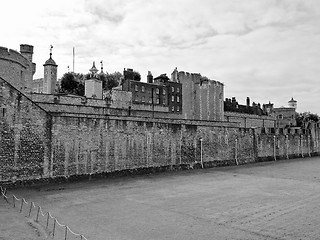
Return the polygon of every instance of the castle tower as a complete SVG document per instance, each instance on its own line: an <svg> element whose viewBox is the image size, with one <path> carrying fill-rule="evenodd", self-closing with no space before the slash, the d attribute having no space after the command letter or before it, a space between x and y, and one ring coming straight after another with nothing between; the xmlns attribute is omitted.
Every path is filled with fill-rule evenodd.
<svg viewBox="0 0 320 240"><path fill-rule="evenodd" d="M32 89L32 84L33 76L36 70L36 64L32 62L33 58L33 46L28 44L21 44L20 47L20 51L21 55L27 59L29 63L27 64L31 67L22 75L24 75L25 87L24 87L26 91L31 91Z"/></svg>
<svg viewBox="0 0 320 240"><path fill-rule="evenodd" d="M289 102L288 100L288 105L290 108L294 108L296 111L297 107L297 101L292 98Z"/></svg>
<svg viewBox="0 0 320 240"><path fill-rule="evenodd" d="M28 62L32 62L33 56L33 46L31 45L25 44L21 44L20 47L20 51L21 55L22 55L30 61Z"/></svg>
<svg viewBox="0 0 320 240"><path fill-rule="evenodd" d="M43 92L48 94L52 94L55 93L55 89L57 80L57 68L58 66L52 58L52 49L53 47L51 45L50 50L50 58L47 60L43 66L44 66L44 73Z"/></svg>
<svg viewBox="0 0 320 240"><path fill-rule="evenodd" d="M90 78L86 80L85 81L85 96L88 98L93 98L102 99L103 97L102 81L99 79L98 74L97 75L98 70L95 66L95 62L93 62L93 66L92 67L89 71L90 71Z"/></svg>

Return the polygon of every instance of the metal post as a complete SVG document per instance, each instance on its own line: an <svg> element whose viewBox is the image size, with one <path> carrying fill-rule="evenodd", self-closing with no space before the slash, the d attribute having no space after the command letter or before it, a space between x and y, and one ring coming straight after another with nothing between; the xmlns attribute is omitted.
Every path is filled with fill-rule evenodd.
<svg viewBox="0 0 320 240"><path fill-rule="evenodd" d="M31 201L30 206L28 217L30 217L32 208L33 201L32 203Z"/></svg>
<svg viewBox="0 0 320 240"><path fill-rule="evenodd" d="M309 134L307 139L308 143L308 149L309 157L311 157L311 141L310 136Z"/></svg>
<svg viewBox="0 0 320 240"><path fill-rule="evenodd" d="M204 168L203 161L203 152L202 154L203 148L202 150L203 146L202 142L203 140L201 136L199 140L200 140L200 156L201 164L202 168Z"/></svg>
<svg viewBox="0 0 320 240"><path fill-rule="evenodd" d="M239 165L237 157L238 157L237 154L238 156L238 151L237 153L238 149L237 150L238 146L238 141L239 140L235 139L235 157L236 165Z"/></svg>
<svg viewBox="0 0 320 240"><path fill-rule="evenodd" d="M38 222L38 219L40 210L40 206L38 206L38 209L36 218L36 222Z"/></svg>
<svg viewBox="0 0 320 240"><path fill-rule="evenodd" d="M274 159L276 162L276 136L272 137L274 138Z"/></svg>
<svg viewBox="0 0 320 240"><path fill-rule="evenodd" d="M288 160L289 158L289 142L288 138L289 138L287 134L286 136L286 156Z"/></svg>
<svg viewBox="0 0 320 240"><path fill-rule="evenodd" d="M47 217L46 230L48 228L49 218L49 212L47 212Z"/></svg>
<svg viewBox="0 0 320 240"><path fill-rule="evenodd" d="M53 230L53 239L55 235L56 220L57 221L55 217L54 221Z"/></svg>
<svg viewBox="0 0 320 240"><path fill-rule="evenodd" d="M23 204L24 200L23 202L24 199L22 197L21 201L21 205L19 213L20 212L21 213L22 212Z"/></svg>
<svg viewBox="0 0 320 240"><path fill-rule="evenodd" d="M303 150L303 142L302 135L300 135L300 139L301 151L301 156L304 157Z"/></svg>
<svg viewBox="0 0 320 240"><path fill-rule="evenodd" d="M67 240L67 226L65 226L65 239L63 240Z"/></svg>

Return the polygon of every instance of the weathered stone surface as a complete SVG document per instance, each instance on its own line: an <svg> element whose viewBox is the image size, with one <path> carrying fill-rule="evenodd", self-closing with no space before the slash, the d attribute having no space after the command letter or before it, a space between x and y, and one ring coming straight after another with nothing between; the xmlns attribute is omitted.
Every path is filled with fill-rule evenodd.
<svg viewBox="0 0 320 240"><path fill-rule="evenodd" d="M319 129L314 130L312 134L308 131L285 134L273 129L261 131L247 128L240 128L229 123L187 120L147 118L136 117L99 115L56 114L51 115L31 100L5 81L0 79L0 181L16 182L21 184L28 179L31 184L35 178L42 182L48 182L50 178L56 178L56 181L64 181L69 178L73 179L84 178L88 176L98 176L136 174L161 171L241 164L267 160L277 160L301 156L306 157L319 154Z"/></svg>

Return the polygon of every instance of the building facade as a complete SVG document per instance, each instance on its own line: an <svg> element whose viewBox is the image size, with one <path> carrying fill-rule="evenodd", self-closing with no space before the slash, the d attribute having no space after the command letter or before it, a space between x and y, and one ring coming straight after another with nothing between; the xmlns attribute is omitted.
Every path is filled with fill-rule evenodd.
<svg viewBox="0 0 320 240"><path fill-rule="evenodd" d="M129 77L134 75L129 73L133 71L132 69L125 69L124 74L125 78L122 84L122 91L128 91L132 93L132 103L134 104L155 106L165 108L167 113L182 114L182 88L181 83L172 81L164 74L160 75L159 77L153 78L149 71L147 82L143 82L135 80Z"/></svg>

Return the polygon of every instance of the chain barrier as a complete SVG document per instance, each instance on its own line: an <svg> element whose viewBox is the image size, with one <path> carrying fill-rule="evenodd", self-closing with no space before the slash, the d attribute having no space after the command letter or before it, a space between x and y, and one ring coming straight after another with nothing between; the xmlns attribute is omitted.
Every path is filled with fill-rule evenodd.
<svg viewBox="0 0 320 240"><path fill-rule="evenodd" d="M78 239L83 240L89 240L81 234L73 232L68 226L60 223L57 218L53 217L49 211L44 213L41 206L36 206L33 201L29 203L23 198L19 198L12 194L12 203L8 200L7 189L1 186L0 187L0 191L1 195L9 205L11 203L14 208L18 207L19 213L23 214L27 217L34 219L36 222L45 227L51 239L62 239L66 240L71 239L72 236ZM36 214L35 216L32 216L32 213L35 213L32 209L37 209ZM60 233L58 228L58 227L60 227Z"/></svg>

